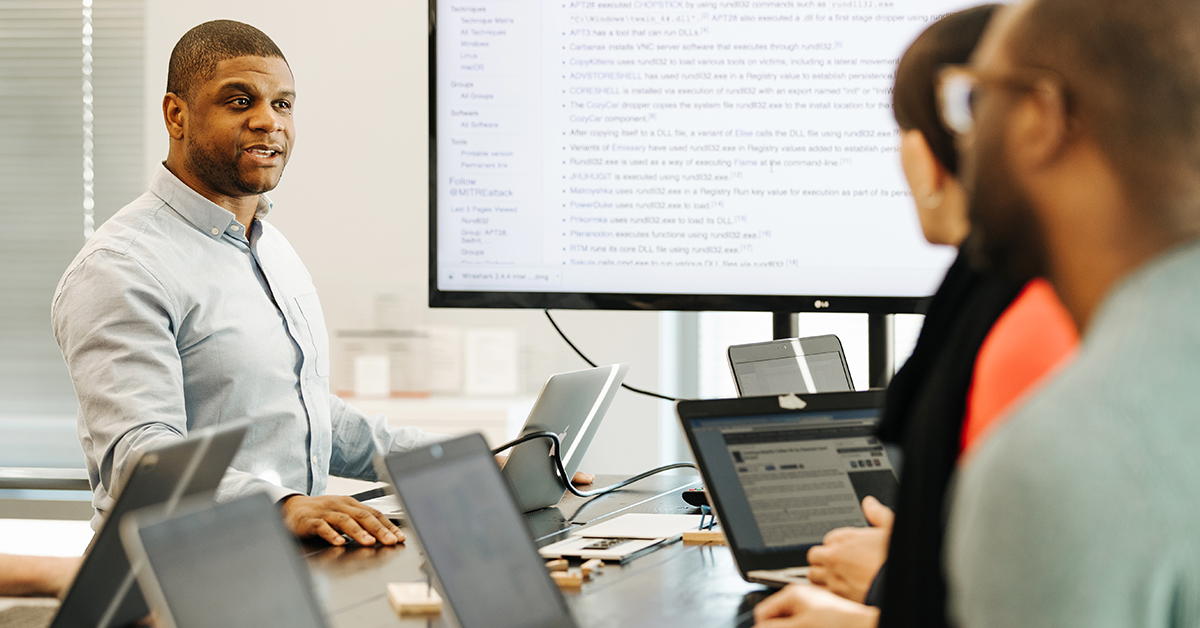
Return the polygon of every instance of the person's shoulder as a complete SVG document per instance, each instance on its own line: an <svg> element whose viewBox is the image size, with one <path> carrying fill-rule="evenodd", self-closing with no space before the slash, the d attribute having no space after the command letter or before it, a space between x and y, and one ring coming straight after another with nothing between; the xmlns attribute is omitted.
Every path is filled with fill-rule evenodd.
<svg viewBox="0 0 1200 628"><path fill-rule="evenodd" d="M176 226L177 220L166 203L152 192L146 192L122 208L102 223L88 239L68 267L63 278L67 278L82 266L102 264L108 266L119 263L111 259L124 259L146 265L148 257L162 247L163 243L171 240L170 233Z"/></svg>
<svg viewBox="0 0 1200 628"><path fill-rule="evenodd" d="M1171 446L1192 447L1135 429L1137 418L1095 390L1085 371L1059 380L1025 406L978 449L961 470L953 494L946 546L954 612L964 624L987 626L1123 625L1118 617L1140 624L1164 609L1159 593L1172 590L1193 575L1200 560L1193 538L1200 525L1200 469L1193 456L1169 455Z"/></svg>
<svg viewBox="0 0 1200 628"><path fill-rule="evenodd" d="M105 220L88 239L64 272L55 293L54 304L57 305L63 293L71 290L78 284L97 287L122 277L129 278L135 275L154 277L146 260L146 252L157 246L148 240L160 240L165 229L162 223L169 208L160 198L150 192L146 192Z"/></svg>
<svg viewBox="0 0 1200 628"><path fill-rule="evenodd" d="M1052 553L1091 550L1102 546L1119 555L1121 547L1140 554L1132 533L1153 535L1160 543L1169 543L1187 530L1200 530L1200 458L1190 454L1200 448L1200 422L1194 421L1194 409L1200 401L1196 386L1154 386L1144 383L1163 379L1171 364L1140 363L1141 374L1131 374L1128 365L1103 364L1103 360L1125 357L1140 360L1132 355L1091 355L1085 350L1069 368L1021 407L964 461L955 504L973 514L974 524L989 534L1011 535L1013 542Z"/></svg>

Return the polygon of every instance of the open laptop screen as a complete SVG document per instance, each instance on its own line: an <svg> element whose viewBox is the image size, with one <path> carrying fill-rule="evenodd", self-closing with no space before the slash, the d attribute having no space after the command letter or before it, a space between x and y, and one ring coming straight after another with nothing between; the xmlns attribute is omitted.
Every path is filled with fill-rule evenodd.
<svg viewBox="0 0 1200 628"><path fill-rule="evenodd" d="M480 435L470 435L390 457L385 462L397 492L461 628L569 628L574 626L563 597L549 575L524 521L490 451Z"/></svg>
<svg viewBox="0 0 1200 628"><path fill-rule="evenodd" d="M767 342L729 346L728 359L740 397L802 393L848 392L854 389L840 340L834 334L817 337L781 339Z"/></svg>
<svg viewBox="0 0 1200 628"><path fill-rule="evenodd" d="M736 363L732 366L739 389L744 396L755 396L793 392L802 393L852 391L844 366L842 354L835 352L774 358Z"/></svg>
<svg viewBox="0 0 1200 628"><path fill-rule="evenodd" d="M176 628L196 628L238 626L287 626L297 628L325 628L321 606L315 597L308 570L300 558L300 549L283 524L277 506L262 492L229 502L205 508L197 503L190 504L186 513L155 521L156 513L137 512L123 524L123 536L128 546L135 532L142 552L148 561L157 585L153 595L161 597L155 606L166 605Z"/></svg>
<svg viewBox="0 0 1200 628"><path fill-rule="evenodd" d="M861 500L871 494L890 506L898 484L891 464L881 442L874 435L879 413L878 408L868 408L721 418L692 419L691 430L696 454L706 468L710 491L719 496L723 526L740 548L752 551L786 550L819 543L827 532L838 527L867 525L860 508Z"/></svg>

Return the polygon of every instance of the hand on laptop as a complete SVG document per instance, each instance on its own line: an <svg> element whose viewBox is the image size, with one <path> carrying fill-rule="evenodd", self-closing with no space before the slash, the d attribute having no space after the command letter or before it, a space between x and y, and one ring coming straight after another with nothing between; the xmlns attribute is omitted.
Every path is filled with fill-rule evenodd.
<svg viewBox="0 0 1200 628"><path fill-rule="evenodd" d="M295 495L285 499L281 505L285 524L294 535L301 538L322 538L333 545L342 545L346 542L342 535L344 533L362 545L373 545L377 540L386 546L404 542L406 536L386 516L348 496L315 496Z"/></svg>
<svg viewBox="0 0 1200 628"><path fill-rule="evenodd" d="M891 510L874 498L867 496L862 503L863 512L871 528L839 528L831 531L823 538L823 544L810 549L807 555L810 566L809 579L813 584L823 587L840 596L856 602L863 602L872 583L886 559L894 514Z"/></svg>
<svg viewBox="0 0 1200 628"><path fill-rule="evenodd" d="M792 584L760 603L754 608L755 628L875 628L878 623L879 611L875 608L851 601L818 587L801 584Z"/></svg>

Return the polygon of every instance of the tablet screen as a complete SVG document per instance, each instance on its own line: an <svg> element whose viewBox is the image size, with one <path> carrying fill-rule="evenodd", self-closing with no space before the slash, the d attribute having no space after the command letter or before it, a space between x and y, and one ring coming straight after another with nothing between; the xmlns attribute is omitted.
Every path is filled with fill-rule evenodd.
<svg viewBox="0 0 1200 628"><path fill-rule="evenodd" d="M253 496L143 527L140 532L141 541L163 595L178 628L246 626L286 626L298 628L320 628L325 625L315 604L308 572L299 557L299 551L280 521L278 510L264 494Z"/></svg>

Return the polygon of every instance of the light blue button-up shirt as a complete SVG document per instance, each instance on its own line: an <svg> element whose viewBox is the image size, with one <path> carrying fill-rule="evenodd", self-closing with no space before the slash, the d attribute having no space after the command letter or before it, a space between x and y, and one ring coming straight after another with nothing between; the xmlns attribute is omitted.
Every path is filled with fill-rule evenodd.
<svg viewBox="0 0 1200 628"><path fill-rule="evenodd" d="M101 226L69 266L56 291L52 308L53 328L79 397L79 433L94 493L93 527L98 526L136 453L184 437L193 429L247 419L252 422L248 434L217 494L223 499L263 489L277 499L293 493L323 494L329 474L376 481L372 458L378 451L404 451L442 438L414 428L390 428L383 416L368 417L329 392L329 342L320 303L308 271L282 234L263 220L272 205L262 197L249 235L232 213L207 200L160 166L148 191Z"/></svg>

